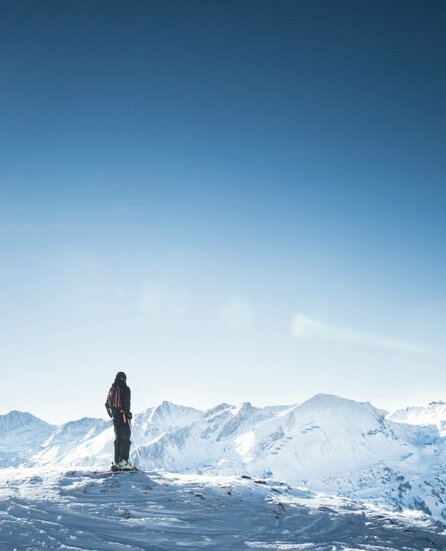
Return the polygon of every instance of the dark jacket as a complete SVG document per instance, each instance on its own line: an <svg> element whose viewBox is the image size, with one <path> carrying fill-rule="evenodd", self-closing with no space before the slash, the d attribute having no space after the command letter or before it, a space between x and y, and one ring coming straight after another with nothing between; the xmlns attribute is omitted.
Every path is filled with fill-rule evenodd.
<svg viewBox="0 0 446 551"><path fill-rule="evenodd" d="M115 381L112 385L108 393L105 406L110 417L115 417L122 413L124 413L128 418L132 417L130 410L131 410L131 393L130 389L124 381L119 383Z"/></svg>

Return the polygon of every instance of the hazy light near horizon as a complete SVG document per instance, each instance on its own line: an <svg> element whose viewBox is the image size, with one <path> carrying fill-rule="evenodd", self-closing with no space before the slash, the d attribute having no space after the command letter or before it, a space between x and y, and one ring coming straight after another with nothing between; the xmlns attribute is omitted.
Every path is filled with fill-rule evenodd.
<svg viewBox="0 0 446 551"><path fill-rule="evenodd" d="M308 316L302 313L296 313L293 317L291 327L291 332L292 336L300 339L311 338L318 338L360 345L382 348L409 353L428 354L432 351L425 347L412 343L369 333L359 330L351 329L324 322Z"/></svg>

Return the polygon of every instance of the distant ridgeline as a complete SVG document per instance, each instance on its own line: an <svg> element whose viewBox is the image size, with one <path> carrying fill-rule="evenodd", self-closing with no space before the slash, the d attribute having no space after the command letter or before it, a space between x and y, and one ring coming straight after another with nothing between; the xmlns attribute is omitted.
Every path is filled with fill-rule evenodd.
<svg viewBox="0 0 446 551"><path fill-rule="evenodd" d="M446 402L432 402L425 408L411 407L389 414L366 403L361 403L330 395L320 394L301 404L292 406L253 407L248 401L240 405L221 404L211 409L203 411L166 402L135 415L133 420L132 461L144 469L164 469L171 472L245 475L267 477L323 491L386 504L396 509L410 508L419 510L446 523ZM14 411L0 417L0 467L6 467L87 468L108 467L113 456L113 432L110 422L99 419L84 418L57 426L45 422L27 413Z"/></svg>

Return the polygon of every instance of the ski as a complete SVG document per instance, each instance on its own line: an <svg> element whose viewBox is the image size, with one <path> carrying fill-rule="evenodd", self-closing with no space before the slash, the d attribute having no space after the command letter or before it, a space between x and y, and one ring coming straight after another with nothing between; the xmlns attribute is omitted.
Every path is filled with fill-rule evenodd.
<svg viewBox="0 0 446 551"><path fill-rule="evenodd" d="M110 472L116 473L123 472L141 472L139 471L141 470L134 466L133 465L131 469L122 469L118 468L115 464L112 464L110 468Z"/></svg>

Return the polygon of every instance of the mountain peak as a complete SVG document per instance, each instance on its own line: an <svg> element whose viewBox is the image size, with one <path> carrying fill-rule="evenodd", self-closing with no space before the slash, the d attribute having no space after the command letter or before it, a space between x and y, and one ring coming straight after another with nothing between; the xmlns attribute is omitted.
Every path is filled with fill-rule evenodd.
<svg viewBox="0 0 446 551"><path fill-rule="evenodd" d="M170 410L173 408L178 407L174 403L167 400L163 400L156 408L158 411L161 410Z"/></svg>
<svg viewBox="0 0 446 551"><path fill-rule="evenodd" d="M358 402L332 394L318 393L311 398L307 400L301 404L303 406L307 404L309 405L321 407L332 407L347 406L350 404L358 404Z"/></svg>
<svg viewBox="0 0 446 551"><path fill-rule="evenodd" d="M189 406L180 405L170 401L164 400L163 402L154 408L154 411L166 413L169 412L169 413L188 412L198 412L199 410Z"/></svg>
<svg viewBox="0 0 446 551"><path fill-rule="evenodd" d="M52 425L43 420L36 417L30 413L16 410L12 410L4 415L0 415L0 431L6 431L13 430L20 427L27 425L33 424L47 427L51 427Z"/></svg>
<svg viewBox="0 0 446 551"><path fill-rule="evenodd" d="M223 412L233 409L234 405L233 407L231 404L226 403L222 403L209 409L204 412L204 416L207 418L210 418Z"/></svg>
<svg viewBox="0 0 446 551"><path fill-rule="evenodd" d="M165 400L162 403L150 410L148 421L151 425L156 426L161 430L169 430L176 427L182 427L196 420L204 414L201 411L191 407L179 405Z"/></svg>
<svg viewBox="0 0 446 551"><path fill-rule="evenodd" d="M443 434L446 430L446 402L442 401L435 401L429 403L427 407L419 406L414 406L401 409L395 411L387 417L390 420L396 422L423 426L430 425L436 426L438 430Z"/></svg>

